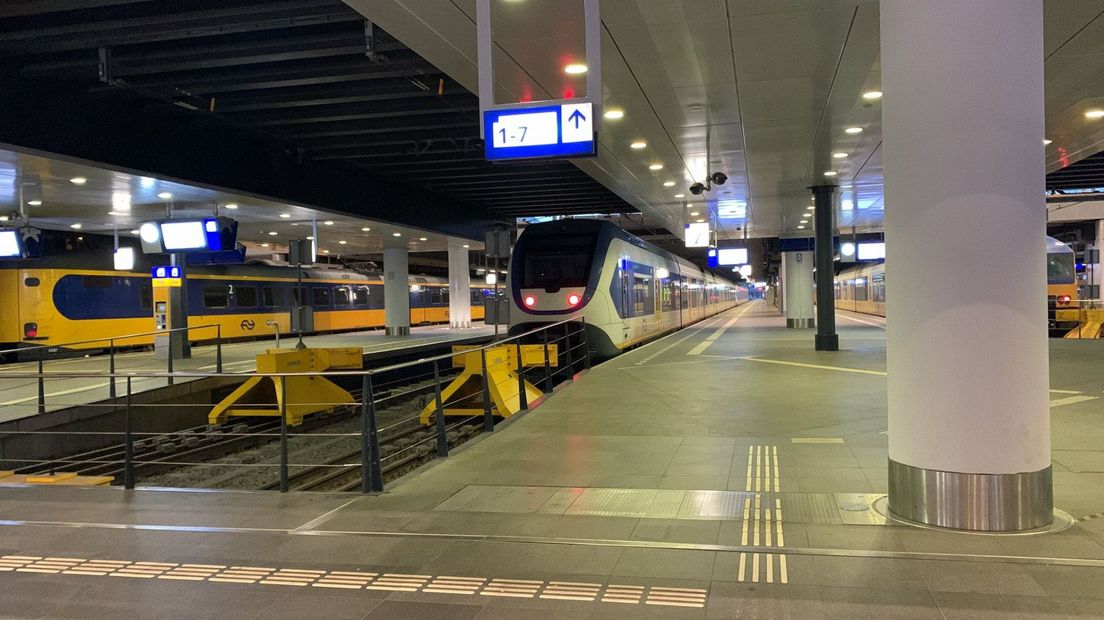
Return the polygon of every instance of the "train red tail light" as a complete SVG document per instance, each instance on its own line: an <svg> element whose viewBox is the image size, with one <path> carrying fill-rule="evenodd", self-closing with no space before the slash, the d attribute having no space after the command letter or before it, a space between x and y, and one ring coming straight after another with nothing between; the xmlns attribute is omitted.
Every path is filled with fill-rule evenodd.
<svg viewBox="0 0 1104 620"><path fill-rule="evenodd" d="M33 338L37 337L38 328L37 323L24 323L24 333L26 338Z"/></svg>
<svg viewBox="0 0 1104 620"><path fill-rule="evenodd" d="M568 304L571 306L575 306L579 304L580 298L578 294L572 294L567 297Z"/></svg>
<svg viewBox="0 0 1104 620"><path fill-rule="evenodd" d="M524 303L526 307L531 307L535 305L536 301L535 297L531 296L526 296L524 299Z"/></svg>
<svg viewBox="0 0 1104 620"><path fill-rule="evenodd" d="M1069 303L1072 299L1070 295L1062 295L1058 297L1058 301L1061 303Z"/></svg>

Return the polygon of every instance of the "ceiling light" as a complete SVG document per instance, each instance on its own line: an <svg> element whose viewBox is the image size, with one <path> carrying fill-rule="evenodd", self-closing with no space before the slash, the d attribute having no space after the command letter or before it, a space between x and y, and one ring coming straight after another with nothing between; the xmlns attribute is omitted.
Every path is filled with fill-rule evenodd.
<svg viewBox="0 0 1104 620"><path fill-rule="evenodd" d="M685 198L685 194L679 193L680 194L675 194L674 197L678 199Z"/></svg>
<svg viewBox="0 0 1104 620"><path fill-rule="evenodd" d="M0 222L5 222L9 221L9 216L5 215L0 215Z"/></svg>
<svg viewBox="0 0 1104 620"><path fill-rule="evenodd" d="M664 165L661 163L655 163L650 165L649 166L649 170L655 171L663 169Z"/></svg>
<svg viewBox="0 0 1104 620"><path fill-rule="evenodd" d="M295 227L299 226L299 223L295 222L294 222L290 224L290 226Z"/></svg>
<svg viewBox="0 0 1104 620"><path fill-rule="evenodd" d="M1044 139L1043 141L1043 145L1045 146L1051 144L1053 141L1049 139Z"/></svg>
<svg viewBox="0 0 1104 620"><path fill-rule="evenodd" d="M608 109L604 114L604 118L612 120L616 120L620 119L624 117L624 111L620 109Z"/></svg>
<svg viewBox="0 0 1104 620"><path fill-rule="evenodd" d="M587 72L587 67L585 64L575 63L565 65L564 72L569 75L576 75L583 74Z"/></svg>
<svg viewBox="0 0 1104 620"><path fill-rule="evenodd" d="M70 182L77 185L83 185L87 182L87 178L83 177L74 177L70 179Z"/></svg>
<svg viewBox="0 0 1104 620"><path fill-rule="evenodd" d="M334 221L330 220L328 220L323 222L325 226L326 225L329 226L334 225Z"/></svg>
<svg viewBox="0 0 1104 620"><path fill-rule="evenodd" d="M863 128L856 126L852 126L844 129L845 133L853 135L859 134L863 132Z"/></svg>
<svg viewBox="0 0 1104 620"><path fill-rule="evenodd" d="M847 157L847 153L843 152L835 152L837 153L833 153L832 157L836 159L842 159Z"/></svg>
<svg viewBox="0 0 1104 620"><path fill-rule="evenodd" d="M834 171L826 171L823 173L825 177L834 177L838 176L838 172Z"/></svg>
<svg viewBox="0 0 1104 620"><path fill-rule="evenodd" d="M811 205L807 207L807 210L811 211L815 210L815 206Z"/></svg>
<svg viewBox="0 0 1104 620"><path fill-rule="evenodd" d="M799 229L803 229L806 227L803 225L798 225L797 228Z"/></svg>
<svg viewBox="0 0 1104 620"><path fill-rule="evenodd" d="M808 224L808 220L807 219L803 219L799 222L802 224Z"/></svg>
<svg viewBox="0 0 1104 620"><path fill-rule="evenodd" d="M229 210L234 210L238 209L238 205L235 203L229 203L225 205L225 208Z"/></svg>
<svg viewBox="0 0 1104 620"><path fill-rule="evenodd" d="M368 232L371 230L370 227L362 227L361 230L363 232Z"/></svg>
<svg viewBox="0 0 1104 620"><path fill-rule="evenodd" d="M393 235L391 236L396 237L400 237L401 235L401 233L399 232L395 232L391 234Z"/></svg>
<svg viewBox="0 0 1104 620"><path fill-rule="evenodd" d="M279 233L276 231L271 231L267 234L270 236L275 236Z"/></svg>
<svg viewBox="0 0 1104 620"><path fill-rule="evenodd" d="M667 181L663 183L664 187L671 187L676 185L676 181Z"/></svg>
<svg viewBox="0 0 1104 620"><path fill-rule="evenodd" d="M262 242L261 247L266 247L264 248L270 247L271 244L269 243L263 243Z"/></svg>
<svg viewBox="0 0 1104 620"><path fill-rule="evenodd" d="M42 205L42 201L40 200L31 200L26 203L30 206L40 206Z"/></svg>
<svg viewBox="0 0 1104 620"><path fill-rule="evenodd" d="M691 217L697 217L700 213L697 211L691 211L690 214Z"/></svg>
<svg viewBox="0 0 1104 620"><path fill-rule="evenodd" d="M325 254L329 254L331 252L327 249L325 249L321 251L323 252L321 253Z"/></svg>
<svg viewBox="0 0 1104 620"><path fill-rule="evenodd" d="M128 213L124 213L112 210L108 212L108 215L113 216L129 215Z"/></svg>
<svg viewBox="0 0 1104 620"><path fill-rule="evenodd" d="M173 194L169 192L161 192L157 194L158 199L159 198L165 200L171 199L173 196Z"/></svg>
<svg viewBox="0 0 1104 620"><path fill-rule="evenodd" d="M152 178L146 177L142 177L140 180L140 186L144 188L151 188L155 186L156 180Z"/></svg>
<svg viewBox="0 0 1104 620"><path fill-rule="evenodd" d="M307 236L306 239L309 240L314 240L314 237L312 236Z"/></svg>
<svg viewBox="0 0 1104 620"><path fill-rule="evenodd" d="M285 219L290 219L291 217L291 215L287 213L283 213L279 214L279 217Z"/></svg>
<svg viewBox="0 0 1104 620"><path fill-rule="evenodd" d="M419 240L420 241L424 242L428 240L427 237L420 237Z"/></svg>
<svg viewBox="0 0 1104 620"><path fill-rule="evenodd" d="M470 246L469 244L463 244L461 247L466 249L471 247Z"/></svg>
<svg viewBox="0 0 1104 620"><path fill-rule="evenodd" d="M643 141L635 141L630 144L630 148L637 150L645 148L647 145L647 143Z"/></svg>
<svg viewBox="0 0 1104 620"><path fill-rule="evenodd" d="M881 91L873 90L862 93L862 98L868 100L877 100L881 98L883 94Z"/></svg>
<svg viewBox="0 0 1104 620"><path fill-rule="evenodd" d="M130 233L135 235L140 234L140 231L138 229L134 229L129 231Z"/></svg>
<svg viewBox="0 0 1104 620"><path fill-rule="evenodd" d="M70 228L75 230L79 230L83 227L81 223L75 223L70 225Z"/></svg>
<svg viewBox="0 0 1104 620"><path fill-rule="evenodd" d="M1104 109L1094 109L1086 112L1085 117L1089 119L1099 119L1104 118Z"/></svg>
<svg viewBox="0 0 1104 620"><path fill-rule="evenodd" d="M338 244L339 243L341 245L346 245L347 243L347 241L343 240L339 240Z"/></svg>
<svg viewBox="0 0 1104 620"><path fill-rule="evenodd" d="M705 222L706 221L702 218L700 218L696 220L696 222L701 223Z"/></svg>

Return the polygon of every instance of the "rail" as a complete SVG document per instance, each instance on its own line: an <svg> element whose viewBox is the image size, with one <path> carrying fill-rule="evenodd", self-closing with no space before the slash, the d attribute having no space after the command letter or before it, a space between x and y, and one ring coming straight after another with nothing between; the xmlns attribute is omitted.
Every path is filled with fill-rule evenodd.
<svg viewBox="0 0 1104 620"><path fill-rule="evenodd" d="M114 399L118 397L115 378L117 343L128 340L151 336L170 335L167 342L166 370L168 374L168 382L171 386L175 379L173 372L174 348L172 334L179 332L189 333L193 330L216 329L216 369L220 374L223 370L222 336L220 323L197 326L190 326L92 339L30 346L0 351L0 358L12 354L21 355L29 352L57 350L67 347L99 343L108 343L108 374L113 376L109 383L109 398ZM44 368L46 361L45 356L38 356L37 361L39 380L39 413L45 413Z"/></svg>
<svg viewBox="0 0 1104 620"><path fill-rule="evenodd" d="M526 382L548 395L556 384L591 366L586 324L581 320L564 320L465 350L479 353L484 377L481 393L442 398L443 386L454 377L452 352L369 369L314 372L241 373L161 370L109 370L109 382L126 385L119 397L112 392L110 402L84 404L108 410L102 419L106 429L87 431L0 430L0 441L17 440L51 446L32 455L0 445L0 468L35 475L58 471L120 474L123 487L133 489L141 473L158 486L175 486L227 484L287 491L295 487L381 492L388 475L397 475L429 458L447 458L451 451L476 433L494 433L496 419L490 384L496 372L488 372L488 365L508 364L499 353L493 362L487 352L494 348L512 345L520 361L523 343L544 347L543 365L516 368L519 407L523 412L533 405L527 396ZM230 377L305 377L327 377L353 394L353 403L308 403L332 410L329 416L313 416L297 428L289 425L287 382L280 381L272 402L254 404L277 413L270 424L249 424L233 418L228 423L194 426L195 416L206 416L215 403L182 402L162 405L138 397L137 384L151 381ZM39 383L106 376L94 371L40 371L4 373L5 379L36 379ZM482 400L479 414L445 417L444 409ZM159 431L158 424L171 417L194 420L190 429ZM190 472L207 472L183 485L162 480L174 476L190 476ZM429 402L434 407L429 427L422 427L418 417ZM46 392L40 387L37 406L45 411ZM515 381L514 373L498 373L506 381ZM241 462L227 462L227 458L240 458Z"/></svg>

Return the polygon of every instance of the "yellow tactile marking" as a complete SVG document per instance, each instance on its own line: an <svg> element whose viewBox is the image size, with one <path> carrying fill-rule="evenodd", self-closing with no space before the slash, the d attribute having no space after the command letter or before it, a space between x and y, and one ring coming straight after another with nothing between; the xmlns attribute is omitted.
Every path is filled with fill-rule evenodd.
<svg viewBox="0 0 1104 620"><path fill-rule="evenodd" d="M745 490L759 492L780 492L780 484L778 447L773 445L752 445L748 449Z"/></svg>
<svg viewBox="0 0 1104 620"><path fill-rule="evenodd" d="M22 572L89 577L118 577L136 579L159 579L221 584L260 585L413 592L458 595L594 602L704 608L709 592L704 589L582 582L392 573L224 565L72 558L44 558L40 556L0 555L0 572ZM778 561L780 582L787 582L785 558L781 555ZM744 557L741 553L740 581L745 578Z"/></svg>

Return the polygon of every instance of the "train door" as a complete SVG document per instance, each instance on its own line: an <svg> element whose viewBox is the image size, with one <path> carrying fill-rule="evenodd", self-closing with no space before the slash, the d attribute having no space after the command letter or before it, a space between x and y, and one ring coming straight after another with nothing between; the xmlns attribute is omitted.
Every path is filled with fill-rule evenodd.
<svg viewBox="0 0 1104 620"><path fill-rule="evenodd" d="M630 319L633 315L633 303L632 274L627 260L623 259L620 261L621 267L617 270L620 277L620 289L621 295L620 302L617 306L619 315L621 319L622 335L622 341L628 340L630 333Z"/></svg>

